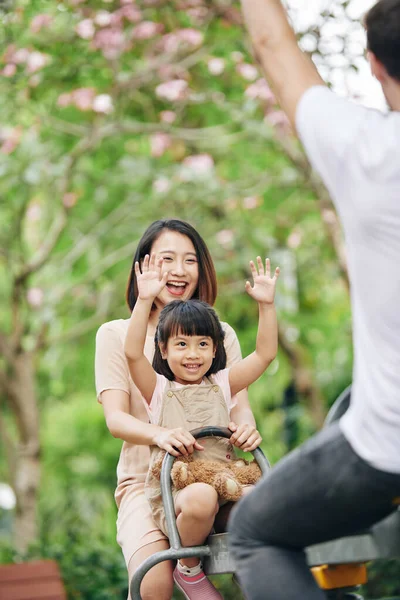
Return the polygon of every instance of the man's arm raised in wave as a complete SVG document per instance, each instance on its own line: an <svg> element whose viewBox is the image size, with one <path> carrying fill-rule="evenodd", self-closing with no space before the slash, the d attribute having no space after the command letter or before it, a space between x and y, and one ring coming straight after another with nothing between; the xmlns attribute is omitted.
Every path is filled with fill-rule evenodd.
<svg viewBox="0 0 400 600"><path fill-rule="evenodd" d="M246 24L251 37L256 58L262 67L266 78L273 90L281 107L287 115L294 129L298 103L305 92L311 87L325 84L310 57L299 48L295 34L289 23L286 12L280 0L241 0L242 8Z"/></svg>

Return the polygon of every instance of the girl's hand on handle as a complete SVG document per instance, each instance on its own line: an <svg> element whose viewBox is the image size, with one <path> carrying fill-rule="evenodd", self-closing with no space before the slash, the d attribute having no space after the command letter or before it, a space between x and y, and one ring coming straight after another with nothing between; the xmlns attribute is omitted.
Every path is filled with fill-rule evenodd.
<svg viewBox="0 0 400 600"><path fill-rule="evenodd" d="M271 277L270 266L270 262L269 258L266 258L265 263L265 271L261 257L257 256L257 268L252 260L250 263L250 267L253 278L253 287L247 280L245 287L247 293L256 301L259 303L273 304L274 300L276 283L279 275L280 270L279 267L276 268L273 277Z"/></svg>
<svg viewBox="0 0 400 600"><path fill-rule="evenodd" d="M194 450L203 450L204 448L188 431L182 428L170 429L162 428L159 433L155 437L154 444L176 457L182 456L186 456L193 453Z"/></svg>
<svg viewBox="0 0 400 600"><path fill-rule="evenodd" d="M228 426L228 427L233 433L230 439L230 443L237 447L246 452L250 452L255 450L260 444L262 440L261 436L257 429L253 425L247 424L242 424L238 425L231 421Z"/></svg>
<svg viewBox="0 0 400 600"><path fill-rule="evenodd" d="M168 272L161 274L162 258L159 258L156 262L156 257L154 253L149 257L148 253L144 258L141 269L138 262L135 263L135 272L137 280L138 290L138 298L145 300L154 300L160 293L166 284L168 276Z"/></svg>

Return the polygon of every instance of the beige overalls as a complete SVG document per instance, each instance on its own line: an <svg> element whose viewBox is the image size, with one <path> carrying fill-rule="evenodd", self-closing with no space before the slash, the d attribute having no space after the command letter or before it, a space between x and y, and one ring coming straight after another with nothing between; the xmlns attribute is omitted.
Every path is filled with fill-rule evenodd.
<svg viewBox="0 0 400 600"><path fill-rule="evenodd" d="M212 426L227 427L230 421L228 407L222 391L219 385L215 385L209 378L205 378L205 383L174 388L174 382L168 381L164 392L158 425L170 429L181 427L190 431L199 427ZM160 483L151 473L151 468L160 452L159 447L153 446L151 450L150 469L147 476L145 486L145 493L152 509L154 521L163 532L168 536L162 501ZM202 438L201 443L204 447L204 451L194 451L194 456L202 460L206 459L227 462L235 458L234 449L227 438L214 438ZM180 491L172 488L174 500Z"/></svg>

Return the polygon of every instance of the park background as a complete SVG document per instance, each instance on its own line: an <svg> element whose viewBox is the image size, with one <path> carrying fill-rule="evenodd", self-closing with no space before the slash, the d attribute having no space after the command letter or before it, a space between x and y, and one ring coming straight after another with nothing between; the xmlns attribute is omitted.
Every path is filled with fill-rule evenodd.
<svg viewBox="0 0 400 600"><path fill-rule="evenodd" d="M121 443L108 433L94 390L93 362L96 329L106 320L130 316L123 298L134 249L145 227L156 218L177 216L193 223L208 244L219 276L218 313L237 330L244 355L253 349L257 324L257 307L244 292L249 260L260 253L282 269L277 298L280 347L278 357L249 393L267 456L273 463L320 428L332 402L351 381L352 353L347 268L340 226L326 189L315 175L253 59L238 4L230 0L51 0L3 0L0 4L1 31L0 78L0 237L0 312L0 564L46 556L59 562L70 598L97 599L126 598L126 574L121 553L115 541L115 471ZM373 106L384 107L381 96L366 75L365 34L358 18L372 1L291 2L291 15L303 49L311 53L323 76L335 90ZM400 594L399 561L390 561L371 567L367 598ZM217 580L227 599L239 596L228 576Z"/></svg>

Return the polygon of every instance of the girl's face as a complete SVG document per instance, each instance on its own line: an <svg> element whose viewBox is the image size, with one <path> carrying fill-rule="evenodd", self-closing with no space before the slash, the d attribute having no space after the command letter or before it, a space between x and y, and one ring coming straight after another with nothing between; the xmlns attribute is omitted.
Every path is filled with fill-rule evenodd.
<svg viewBox="0 0 400 600"><path fill-rule="evenodd" d="M162 273L168 272L167 284L155 301L157 308L161 310L165 305L176 299L183 300L190 299L197 288L199 275L197 255L192 241L186 236L177 232L169 230L165 230L152 245L151 252L156 254L156 259L162 258Z"/></svg>
<svg viewBox="0 0 400 600"><path fill-rule="evenodd" d="M193 384L199 384L202 380L204 376L209 370L215 356L215 350L212 338L207 336L188 336L178 332L177 335L169 338L165 349L161 349L162 358L167 360L176 382L184 385Z"/></svg>

